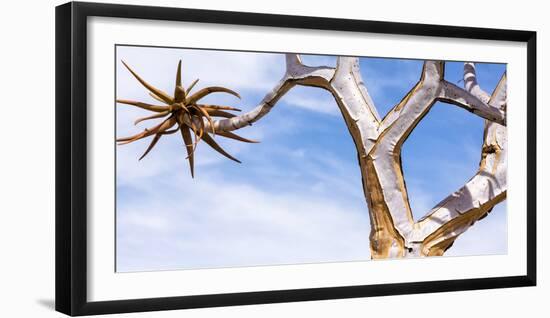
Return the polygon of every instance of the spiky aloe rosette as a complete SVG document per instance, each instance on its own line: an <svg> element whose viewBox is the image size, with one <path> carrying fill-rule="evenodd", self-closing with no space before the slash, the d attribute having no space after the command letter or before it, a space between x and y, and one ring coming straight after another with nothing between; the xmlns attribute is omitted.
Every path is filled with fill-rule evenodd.
<svg viewBox="0 0 550 318"><path fill-rule="evenodd" d="M137 119L134 124L153 119L164 119L157 125L146 129L141 133L131 136L117 139L119 146L152 136L151 142L139 160L143 159L155 146L163 135L175 134L179 131L181 135L186 148L192 177L194 177L194 153L198 144L202 140L219 153L232 160L240 163L240 161L229 154L222 148L218 144L214 139L216 135L244 142L253 143L257 142L242 137L230 132L221 131L215 132L214 117L231 118L236 116L228 111L240 111L240 109L228 106L203 104L198 103L203 97L216 92L227 93L240 98L239 94L225 87L217 86L203 88L192 94L191 91L197 83L197 79L185 90L182 84L181 71L181 59L177 67L174 95L173 97L146 82L123 61L124 65L137 80L149 91L151 96L164 105L154 105L136 101L116 99L118 103L135 106L155 113L153 115Z"/></svg>

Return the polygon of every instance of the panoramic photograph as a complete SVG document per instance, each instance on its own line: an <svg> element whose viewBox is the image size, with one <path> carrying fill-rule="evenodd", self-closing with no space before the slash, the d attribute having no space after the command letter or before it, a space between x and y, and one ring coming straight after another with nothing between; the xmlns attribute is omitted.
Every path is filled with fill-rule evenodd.
<svg viewBox="0 0 550 318"><path fill-rule="evenodd" d="M401 261L412 258L453 257L507 254L508 230L506 200L507 156L507 131L503 114L506 104L506 64L466 61L423 60L391 57L359 57L117 45L115 51L116 99L113 104L115 115L116 183L116 272L128 272L281 265L361 261Z"/></svg>

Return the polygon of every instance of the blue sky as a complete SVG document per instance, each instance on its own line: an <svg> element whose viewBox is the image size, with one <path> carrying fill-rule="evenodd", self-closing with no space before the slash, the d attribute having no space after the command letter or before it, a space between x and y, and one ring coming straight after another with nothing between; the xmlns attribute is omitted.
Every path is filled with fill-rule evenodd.
<svg viewBox="0 0 550 318"><path fill-rule="evenodd" d="M117 272L328 262L370 260L368 236L371 228L363 194L355 147L333 99L327 92L316 88L296 87L280 100L272 112L255 125L239 130L241 136L262 141L258 144L247 144L218 137L217 141L230 153L241 160L242 165L228 160L202 144L197 148L195 178L191 179L182 142L178 135L165 136L147 157L138 162L149 141L145 140L117 147ZM204 102L233 105L246 111L256 106L284 73L284 56L280 54L194 50L119 46L117 50L117 98L154 102L143 88L120 63L121 58L147 81L168 92L173 92L177 62L182 58L184 86L199 77L197 88L213 85L222 85L238 91L242 97L241 101L227 94L211 94ZM483 129L483 120L455 106L437 103L403 146L403 166L414 217L419 218L438 202L459 187L473 175L479 163ZM378 58L361 58L361 72L368 89L382 117L419 79L422 61ZM504 202L457 240L446 255L452 256L506 253L506 211ZM117 137L134 134L154 123L133 124L134 119L145 116L146 112L126 105L117 105ZM483 88L490 93L505 70L505 64L478 64L478 77ZM446 79L461 86L462 63L448 62L446 66ZM301 56L308 65L335 65L335 58L323 56Z"/></svg>

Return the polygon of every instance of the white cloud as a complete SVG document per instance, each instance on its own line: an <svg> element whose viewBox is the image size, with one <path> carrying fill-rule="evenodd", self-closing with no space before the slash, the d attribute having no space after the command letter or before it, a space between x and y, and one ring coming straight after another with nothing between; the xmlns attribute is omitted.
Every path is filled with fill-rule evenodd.
<svg viewBox="0 0 550 318"><path fill-rule="evenodd" d="M367 64L362 64L362 75L365 85L375 104L380 115L384 117L389 110L400 101L417 82L420 78L421 72L421 66L414 62L410 61L403 61L395 60L399 64L399 68L390 71L381 69Z"/></svg>
<svg viewBox="0 0 550 318"><path fill-rule="evenodd" d="M306 87L296 87L283 97L282 101L286 102L291 107L298 107L310 111L337 116L341 116L340 111L332 95L326 91L318 88Z"/></svg>
<svg viewBox="0 0 550 318"><path fill-rule="evenodd" d="M146 202L127 202L118 208L118 271L130 271L206 267L266 265L293 263L362 260L369 259L368 236L368 215L363 206L354 206L344 201L332 200L311 194L291 193L270 193L263 189L202 176L201 179L191 180L185 177L169 178L169 183L181 185L174 190L160 189L154 184L148 184L141 195L147 197ZM156 253L160 250L164 251L161 256Z"/></svg>
<svg viewBox="0 0 550 318"><path fill-rule="evenodd" d="M270 90L274 85L284 74L284 58L277 54L203 50L191 50L156 48L118 47L117 56L117 70L119 74L119 84L125 87L129 80L133 86L140 86L120 62L121 58L127 63L141 76L152 84L168 92L172 92L174 88L177 64L180 59L182 60L182 74L184 85L188 85L197 78L201 79L195 89L209 85L221 85L238 91L243 90ZM143 63L144 59L149 63Z"/></svg>

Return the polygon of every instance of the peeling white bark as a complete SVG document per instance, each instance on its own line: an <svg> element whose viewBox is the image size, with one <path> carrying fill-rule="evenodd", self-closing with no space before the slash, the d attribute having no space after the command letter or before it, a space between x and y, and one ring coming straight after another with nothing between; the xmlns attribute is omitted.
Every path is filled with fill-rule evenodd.
<svg viewBox="0 0 550 318"><path fill-rule="evenodd" d="M485 126L481 160L479 170L464 186L441 202L425 216L418 221L416 230L410 240L417 242L422 242L423 255L440 255L449 248L457 237L464 232L478 220L486 216L494 206L506 198L507 182L506 176L507 170L507 134L506 127L498 123L485 120ZM481 89L477 83L474 64L466 63L464 69L465 88L477 98L495 109L504 110L506 105L506 75L503 75L492 95L489 95Z"/></svg>
<svg viewBox="0 0 550 318"><path fill-rule="evenodd" d="M477 84L474 65L466 62L464 77L466 91L444 80L444 61L425 61L419 81L400 102L382 120L361 78L358 58L339 56L336 68L326 67L309 67L304 65L297 54L286 54L286 73L272 91L268 93L256 108L239 116L214 122L215 131L231 131L250 125L269 113L279 99L295 85L315 86L326 90L332 94L342 114L357 150L365 197L368 205L371 224L371 253L373 258L378 258L440 255L465 231L477 220L485 215L506 196L506 129L505 125L506 79L504 75L492 96L487 95ZM458 106L486 119L482 157L479 172L462 188L444 200L416 223L413 219L401 166L401 149L404 142L437 100ZM205 126L211 129L206 121Z"/></svg>
<svg viewBox="0 0 550 318"><path fill-rule="evenodd" d="M299 55L295 54L286 54L286 72L282 79L277 83L273 90L266 94L261 103L251 111L235 117L226 119L218 120L214 122L214 127L216 131L233 131L251 125L270 112L280 98L284 96L290 89L296 85L301 85L316 86L325 88L334 75L334 68L326 67L309 67L302 64ZM207 127L211 127L208 123L205 123Z"/></svg>

